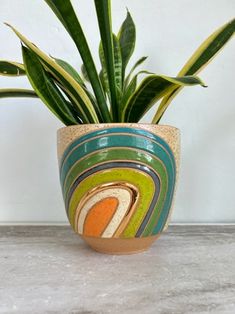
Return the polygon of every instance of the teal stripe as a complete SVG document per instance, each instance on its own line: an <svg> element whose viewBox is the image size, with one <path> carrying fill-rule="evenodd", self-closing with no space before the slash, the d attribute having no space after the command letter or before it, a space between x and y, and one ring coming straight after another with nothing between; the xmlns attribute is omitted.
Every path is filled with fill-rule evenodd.
<svg viewBox="0 0 235 314"><path fill-rule="evenodd" d="M156 224L153 230L152 235L155 235L161 232L162 232L163 229L165 225L168 218L169 212L171 207L174 194L175 184L173 184L172 187L171 193L169 193L169 197L170 196L167 202L166 202L164 207L159 218L156 222Z"/></svg>
<svg viewBox="0 0 235 314"><path fill-rule="evenodd" d="M155 235L162 231L166 222L171 206L174 193L175 182L170 182L166 196L167 196L162 209L160 212L160 214L154 223L155 218L150 219L148 226L149 225L154 224L150 231L149 232L147 227L145 232L143 232L143 236L146 236ZM153 213L156 214L156 212Z"/></svg>
<svg viewBox="0 0 235 314"><path fill-rule="evenodd" d="M160 137L148 131L141 129L136 128L118 127L112 127L114 128L109 128L97 130L98 131L91 132L74 140L67 148L64 153L61 160L61 168L63 164L63 163L67 156L75 147L83 142L88 140L94 137L99 136L110 134L120 133L124 133L144 136L157 142L164 147L169 154L172 158L174 161L174 156L168 144Z"/></svg>
<svg viewBox="0 0 235 314"><path fill-rule="evenodd" d="M128 135L121 135L117 134L109 137L105 136L101 138L96 139L92 139L88 142L83 143L70 154L63 165L61 169L61 182L62 188L64 185L65 177L69 171L76 161L82 158L88 154L101 149L115 147L128 147L140 149L155 155L165 164L169 177L169 181L173 181L176 179L174 174L175 170L174 164L170 157L162 147L157 144L146 138L140 137L135 137L133 142L133 138Z"/></svg>

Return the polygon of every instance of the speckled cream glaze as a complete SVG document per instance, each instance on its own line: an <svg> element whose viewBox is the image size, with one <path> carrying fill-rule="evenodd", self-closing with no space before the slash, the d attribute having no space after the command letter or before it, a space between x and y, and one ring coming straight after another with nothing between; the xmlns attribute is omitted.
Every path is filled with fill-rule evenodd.
<svg viewBox="0 0 235 314"><path fill-rule="evenodd" d="M57 131L57 147L58 159L60 160L65 150L72 141L76 138L99 129L114 127L114 126L121 127L131 127L143 129L151 132L163 138L168 144L174 153L177 167L177 171L178 173L180 158L180 133L179 129L171 126L165 125L145 124L137 123L105 123L103 124L87 124L71 126L62 128Z"/></svg>
<svg viewBox="0 0 235 314"><path fill-rule="evenodd" d="M84 236L96 236L95 233L98 226L94 222L101 219L96 215L103 210L106 203L111 205L109 213L107 208L105 211L107 217L100 221L100 225L103 223L107 228L103 230L102 237L107 238L122 238L130 239L135 236L140 237L156 236L160 232L166 229L172 212L172 206L168 205L167 214L163 220L156 211L153 217L154 199L158 202L168 202L160 195L164 189L164 174L159 173L159 178L154 178L156 162L151 154L147 143L155 139L160 150L166 150L168 144L169 155L165 161L159 156L159 161L163 168L167 167L168 157L174 160L175 168L174 180L178 178L180 153L180 133L177 128L165 125L140 124L132 123L114 123L110 124L97 124L79 125L62 128L58 130L58 156L59 164L63 165L61 169L62 188L65 199L67 213L71 224L76 232ZM137 193L142 194L143 209L142 216L137 217L135 204L129 199L136 193L133 189L129 190L130 194L126 191L126 203L121 206L122 192L122 188L126 189L125 185L126 175L128 179L128 172L133 184L139 185ZM100 142L96 148L89 146L90 153L86 152L86 148L74 143L82 143L84 136L94 140ZM106 149L104 143L106 136L100 135L97 138L95 134L111 134L117 132L114 142L114 146ZM146 156L153 158L150 163L146 158L146 164L148 171L150 171L149 175L142 173L142 179L137 179L137 174L141 176L141 171L145 171L143 161L146 148L148 152ZM140 228L140 223L144 225L144 220L154 222L155 218L160 219L162 227L152 229L151 223ZM147 217L143 216L150 198L152 198L152 202L151 216ZM133 160L136 170L132 169L133 165L129 157L136 154L142 158L138 166L137 159ZM137 131L137 135L136 142L140 139L144 146L133 146L134 135ZM125 135L128 130L132 133L130 145L126 141ZM119 167L113 170L107 169L104 163L110 161L113 166ZM170 205L175 194L171 186L171 192L166 192L171 199ZM66 158L72 153L74 166L71 168L70 159ZM85 168L89 176L80 180L84 171ZM88 158L93 166L90 169L84 157ZM106 154L109 150L107 161L103 157L102 148ZM103 162L94 163L96 158L98 153L98 161L101 155ZM139 201L137 213L141 213L141 200ZM72 185L79 184L79 189L73 190ZM72 173L72 180L69 171L76 172L76 178ZM123 171L123 167L129 167L131 169ZM102 170L103 179L98 174ZM106 184L114 184L114 186L107 187ZM123 162L126 165L118 169ZM151 194L151 189L155 190L155 194ZM112 204L114 200L118 201L116 205ZM142 182L146 181L145 189ZM94 194L93 199L90 198L93 192ZM118 141L116 149L115 141ZM158 161L158 155L154 156ZM89 182L89 190L86 183ZM136 225L134 222L134 216L136 219ZM96 152L97 148L101 153ZM98 172L94 171L95 166ZM75 152L73 147L77 147ZM141 167L138 171L136 167ZM160 194L156 194L157 189ZM106 198L102 198L104 193ZM148 184L146 180L150 180ZM115 182L112 182L113 177ZM75 163L77 159L77 166Z"/></svg>

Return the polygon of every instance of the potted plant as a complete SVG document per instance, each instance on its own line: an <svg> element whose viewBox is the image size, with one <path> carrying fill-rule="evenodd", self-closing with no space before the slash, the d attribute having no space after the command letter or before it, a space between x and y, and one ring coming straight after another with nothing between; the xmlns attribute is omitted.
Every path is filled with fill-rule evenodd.
<svg viewBox="0 0 235 314"><path fill-rule="evenodd" d="M234 34L235 20L226 23L206 39L184 66L175 78L143 71L136 72L137 68L145 61L146 57L140 58L128 72L127 67L135 47L136 34L135 25L129 11L117 35L113 34L111 22L111 0L94 0L101 39L99 50L101 69L98 74L84 33L70 1L56 0L45 0L63 25L73 40L83 61L80 74L66 61L49 56L42 51L13 27L7 24L21 40L23 63L0 60L0 71L2 75L18 76L26 74L34 90L16 89L0 89L0 97L39 97L44 103L66 126L58 131L58 154L61 184L68 218L73 229L94 249L101 252L122 254L138 252L147 249L168 225L179 165L179 130L174 127L159 124L161 118L175 96L186 86L205 85L196 74L206 66ZM142 125L139 121L157 101L161 101L151 123ZM138 78L141 73L144 77L139 83Z"/></svg>

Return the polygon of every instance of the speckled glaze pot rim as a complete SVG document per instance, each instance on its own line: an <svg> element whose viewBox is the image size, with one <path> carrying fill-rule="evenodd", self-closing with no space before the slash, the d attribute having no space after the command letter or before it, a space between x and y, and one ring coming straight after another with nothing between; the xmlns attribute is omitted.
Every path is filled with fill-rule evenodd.
<svg viewBox="0 0 235 314"><path fill-rule="evenodd" d="M60 160L62 155L69 144L72 140L81 136L92 132L96 130L103 129L111 129L116 127L125 128L125 127L143 129L158 135L162 137L168 144L176 155L179 155L177 151L180 145L180 140L181 134L180 129L170 125L146 123L134 123L126 122L124 123L113 123L81 124L62 127L57 130L57 147L58 159Z"/></svg>
<svg viewBox="0 0 235 314"><path fill-rule="evenodd" d="M168 129L166 128L174 130L180 133L180 129L174 126L169 125L165 124L161 124L143 123L136 123L126 122L118 123L120 122L114 123L116 122L110 123L112 122L108 123L108 122L106 123L97 123L83 124L79 124L75 125L67 126L62 127L57 130L57 133L61 132L66 129L79 128L90 126L95 126L93 127L100 126L122 126L136 126L134 127L143 126L154 126L152 127L157 128L162 129L160 128Z"/></svg>

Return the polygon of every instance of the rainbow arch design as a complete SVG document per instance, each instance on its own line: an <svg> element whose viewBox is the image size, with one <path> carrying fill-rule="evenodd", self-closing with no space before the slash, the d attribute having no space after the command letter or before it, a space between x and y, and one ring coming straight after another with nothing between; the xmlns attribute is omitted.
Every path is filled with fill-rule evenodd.
<svg viewBox="0 0 235 314"><path fill-rule="evenodd" d="M149 131L133 127L110 127L94 131L73 140L66 148L60 162L60 178L66 210L70 222L77 233L87 236L110 238L124 238L153 236L161 232L167 220L174 192L176 177L176 166L173 152L165 140Z"/></svg>

